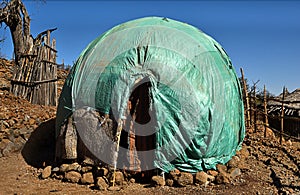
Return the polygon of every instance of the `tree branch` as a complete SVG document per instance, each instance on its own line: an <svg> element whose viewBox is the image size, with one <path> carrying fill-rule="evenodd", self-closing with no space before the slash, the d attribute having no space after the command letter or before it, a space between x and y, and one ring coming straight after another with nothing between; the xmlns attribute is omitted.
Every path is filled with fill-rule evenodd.
<svg viewBox="0 0 300 195"><path fill-rule="evenodd" d="M30 18L26 9L23 3L19 0L16 0L20 3L20 10L23 16L23 32L25 37L29 37L30 35Z"/></svg>

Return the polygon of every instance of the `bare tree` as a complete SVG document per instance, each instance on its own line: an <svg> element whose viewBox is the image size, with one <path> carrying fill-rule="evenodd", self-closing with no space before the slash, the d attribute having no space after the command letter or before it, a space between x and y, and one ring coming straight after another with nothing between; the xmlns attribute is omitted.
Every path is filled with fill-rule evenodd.
<svg viewBox="0 0 300 195"><path fill-rule="evenodd" d="M1 2L0 15L0 23L2 27L3 23L9 27L14 47L14 52L16 64L19 66L21 64L20 59L21 61L21 56L30 52L33 46L34 40L30 33L30 18L26 9L22 1L20 0L14 0L8 1L4 0Z"/></svg>
<svg viewBox="0 0 300 195"><path fill-rule="evenodd" d="M49 34L57 28L49 29L40 33L34 39L30 32L30 18L25 6L21 0L0 0L0 28L4 23L10 30L10 31L14 47L15 65L11 81L11 87L10 91L15 95L28 99L30 102L45 105L56 105L56 100L57 88L56 83L57 79L56 48L55 50L56 42L53 38L52 42Z"/></svg>

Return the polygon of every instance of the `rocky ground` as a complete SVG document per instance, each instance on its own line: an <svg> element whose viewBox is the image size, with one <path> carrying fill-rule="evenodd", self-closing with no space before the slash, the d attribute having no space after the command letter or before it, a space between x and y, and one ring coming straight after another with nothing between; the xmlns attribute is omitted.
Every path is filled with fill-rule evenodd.
<svg viewBox="0 0 300 195"><path fill-rule="evenodd" d="M300 142L289 140L280 145L277 137L270 131L265 139L261 128L255 133L249 128L242 148L233 159L225 165L219 165L215 171L200 172L194 175L186 173L175 172L166 175L164 179L159 176L153 177L150 183L142 183L119 172L117 179L117 188L112 188L108 186L110 178L108 170L103 167L97 167L91 162L86 161L82 164L71 163L57 166L53 165L54 136L53 132L56 108L29 104L25 99L18 98L9 93L9 80L13 64L6 60L0 58L0 164L0 185L0 194L127 194L140 194L144 193L153 194L300 194L300 174L299 170L300 160ZM67 72L63 71L59 73L59 92Z"/></svg>

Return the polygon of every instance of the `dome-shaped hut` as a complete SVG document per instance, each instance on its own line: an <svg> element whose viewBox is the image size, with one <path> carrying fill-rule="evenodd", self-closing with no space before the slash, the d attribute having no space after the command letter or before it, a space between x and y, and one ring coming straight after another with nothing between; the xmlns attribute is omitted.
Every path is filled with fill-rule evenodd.
<svg viewBox="0 0 300 195"><path fill-rule="evenodd" d="M229 58L223 48L212 38L193 26L167 18L148 17L127 22L111 29L90 43L81 54L68 75L59 100L56 124L56 133L58 140L57 158L77 158L79 153L76 139L80 138L82 144L99 160L106 163L115 162L118 153L117 166L132 169L149 169L158 168L166 172L176 168L182 171L195 172L205 169L215 168L217 163L226 163L234 155L241 144L245 134L243 104L239 81Z"/></svg>

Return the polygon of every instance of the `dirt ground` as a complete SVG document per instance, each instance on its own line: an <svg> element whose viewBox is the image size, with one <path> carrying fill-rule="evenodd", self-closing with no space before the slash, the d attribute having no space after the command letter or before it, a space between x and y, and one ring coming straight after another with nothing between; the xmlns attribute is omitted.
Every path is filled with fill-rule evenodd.
<svg viewBox="0 0 300 195"><path fill-rule="evenodd" d="M0 194L141 194L145 193L150 194L237 194L300 194L299 164L300 164L300 142L287 142L281 147L275 138L263 138L262 132L257 133L249 133L246 137L243 146L250 153L244 157L241 168L242 174L229 184L225 184L215 185L211 184L207 186L200 186L172 187L165 186L161 187L152 187L146 184L133 183L122 187L120 191L100 191L95 189L91 186L75 184L64 182L51 178L43 180L38 177L39 173L39 169L33 166L28 165L21 153L14 153L7 157L0 158L0 171L1 175L0 180Z"/></svg>

